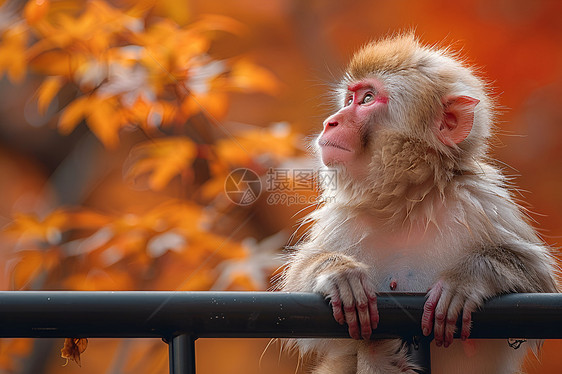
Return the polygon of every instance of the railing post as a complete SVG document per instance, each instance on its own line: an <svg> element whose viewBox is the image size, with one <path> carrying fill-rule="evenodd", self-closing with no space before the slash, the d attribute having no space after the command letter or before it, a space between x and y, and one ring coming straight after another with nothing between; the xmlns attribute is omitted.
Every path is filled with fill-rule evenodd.
<svg viewBox="0 0 562 374"><path fill-rule="evenodd" d="M423 336L414 336L409 339L404 340L408 345L408 352L410 356L415 363L421 367L421 369L417 371L420 374L430 374L431 372L430 344L431 341L430 338Z"/></svg>
<svg viewBox="0 0 562 374"><path fill-rule="evenodd" d="M195 359L195 339L192 335L182 334L169 339L168 343L169 345L169 370L170 374L196 374Z"/></svg>

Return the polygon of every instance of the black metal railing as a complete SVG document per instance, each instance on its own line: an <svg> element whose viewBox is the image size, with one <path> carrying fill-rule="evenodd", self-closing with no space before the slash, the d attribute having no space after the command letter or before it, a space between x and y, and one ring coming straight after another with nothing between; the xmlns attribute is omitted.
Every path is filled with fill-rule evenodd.
<svg viewBox="0 0 562 374"><path fill-rule="evenodd" d="M348 338L347 329L334 321L329 304L319 295L307 293L257 292L124 292L25 291L21 292L0 292L0 337L46 338L51 337L161 338L169 344L170 374L195 374L195 341L199 338L238 337L245 338ZM488 301L482 310L474 313L471 338L562 338L562 294L509 294ZM380 322L372 338L401 338L411 343L411 351L422 366L428 368L425 372L429 373L429 338L421 338L420 322L425 299L423 294L392 293L378 295Z"/></svg>

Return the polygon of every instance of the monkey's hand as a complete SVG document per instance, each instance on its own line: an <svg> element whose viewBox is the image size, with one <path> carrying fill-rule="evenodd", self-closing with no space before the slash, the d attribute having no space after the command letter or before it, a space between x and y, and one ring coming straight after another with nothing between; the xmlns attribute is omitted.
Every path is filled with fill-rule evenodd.
<svg viewBox="0 0 562 374"><path fill-rule="evenodd" d="M337 322L341 324L347 323L350 336L355 339L370 339L372 330L377 327L379 320L375 290L368 277L368 267L346 256L337 256L337 258L332 257L326 260L319 272L313 290L325 296L329 299L333 311L333 315Z"/></svg>
<svg viewBox="0 0 562 374"><path fill-rule="evenodd" d="M471 322L471 313L477 309L482 303L484 299L481 294L473 291L478 288L473 285L469 288L468 284L461 285L460 282L452 282L441 279L431 287L427 295L422 318L422 330L424 335L428 336L434 327L434 336L436 345L447 347L452 344L458 318L462 311L462 320L461 339L465 340L470 336Z"/></svg>

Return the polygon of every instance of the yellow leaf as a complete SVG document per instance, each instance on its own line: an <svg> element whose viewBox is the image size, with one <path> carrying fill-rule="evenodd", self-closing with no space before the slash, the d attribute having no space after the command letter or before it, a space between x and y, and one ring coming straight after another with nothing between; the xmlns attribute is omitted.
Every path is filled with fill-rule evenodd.
<svg viewBox="0 0 562 374"><path fill-rule="evenodd" d="M9 234L14 235L21 239L26 239L42 241L47 243L56 244L59 242L61 233L65 228L68 218L67 213L61 210L56 210L42 220L33 215L19 214L15 214L13 221L4 231Z"/></svg>
<svg viewBox="0 0 562 374"><path fill-rule="evenodd" d="M79 124L82 119L85 119L89 128L104 145L109 148L114 148L119 143L119 131L125 122L125 118L122 114L116 102L115 98L102 98L94 95L82 96L76 99L67 106L64 111L59 120L59 131L65 135L69 134Z"/></svg>
<svg viewBox="0 0 562 374"><path fill-rule="evenodd" d="M62 134L67 135L74 130L74 129L85 116L87 115L88 105L91 105L91 98L87 96L83 96L78 98L73 101L67 106L62 114L59 119L59 123L58 124L59 130Z"/></svg>
<svg viewBox="0 0 562 374"><path fill-rule="evenodd" d="M64 83L64 80L60 77L47 77L42 83L37 91L38 101L38 107L39 113L43 115L54 97L57 94Z"/></svg>
<svg viewBox="0 0 562 374"><path fill-rule="evenodd" d="M26 3L24 10L24 16L26 20L29 25L34 25L40 21L44 19L48 12L50 3L48 0L31 0Z"/></svg>
<svg viewBox="0 0 562 374"><path fill-rule="evenodd" d="M124 123L124 119L120 112L117 109L113 99L108 99L91 100L92 102L88 105L88 109L87 123L89 128L104 145L105 147L113 149L119 144L119 131Z"/></svg>
<svg viewBox="0 0 562 374"><path fill-rule="evenodd" d="M44 50L52 47L46 40L41 40L30 48L29 53L31 56L30 64L34 71L40 74L53 76L58 75L72 78L74 70L86 61L85 57L80 54L71 54L62 50L52 50L44 51Z"/></svg>
<svg viewBox="0 0 562 374"><path fill-rule="evenodd" d="M171 19L181 25L186 24L190 19L191 14L190 7L183 2L179 2L176 0L160 0L155 2L155 6L153 11L160 14L169 19Z"/></svg>
<svg viewBox="0 0 562 374"><path fill-rule="evenodd" d="M187 96L183 102L181 108L183 114L188 118L200 112L202 112L215 118L222 118L227 112L229 100L228 96L225 92L212 91L202 94L195 94L193 93Z"/></svg>
<svg viewBox="0 0 562 374"><path fill-rule="evenodd" d="M191 164L197 155L197 147L189 138L183 137L172 137L168 138L158 139L148 143L142 144L134 148L131 152L129 158L129 165L131 165L126 174L129 179L134 180L146 174L149 174L148 184L151 189L156 190L160 190L164 188L173 177L189 170Z"/></svg>
<svg viewBox="0 0 562 374"><path fill-rule="evenodd" d="M0 77L4 70L12 82L19 83L25 76L27 65L26 48L28 37L28 31L24 24L19 24L19 25L9 28L2 34L0 34Z"/></svg>
<svg viewBox="0 0 562 374"><path fill-rule="evenodd" d="M84 338L66 338L64 342L64 346L61 350L61 357L65 359L67 365L69 360L76 362L81 367L80 355L86 350L88 343L88 339Z"/></svg>
<svg viewBox="0 0 562 374"><path fill-rule="evenodd" d="M230 80L231 85L235 88L244 91L258 91L273 95L277 94L279 90L279 83L276 77L269 71L246 60L240 60L233 65Z"/></svg>
<svg viewBox="0 0 562 374"><path fill-rule="evenodd" d="M239 134L234 138L230 138L220 139L216 144L216 152L218 160L224 160L231 165L238 166L247 166L251 160L261 156L267 155L279 160L294 156L297 152L298 136L292 132L290 126L284 123L278 123L269 128L256 130L247 131Z"/></svg>
<svg viewBox="0 0 562 374"><path fill-rule="evenodd" d="M198 21L189 26L192 28L199 28L205 30L217 30L229 32L236 35L242 35L248 33L249 30L247 26L240 22L232 18L226 16L215 14L205 14L200 17Z"/></svg>
<svg viewBox="0 0 562 374"><path fill-rule="evenodd" d="M67 212L68 219L64 227L71 230L76 229L98 229L110 223L111 222L111 218L103 214L87 210L83 208L75 211Z"/></svg>

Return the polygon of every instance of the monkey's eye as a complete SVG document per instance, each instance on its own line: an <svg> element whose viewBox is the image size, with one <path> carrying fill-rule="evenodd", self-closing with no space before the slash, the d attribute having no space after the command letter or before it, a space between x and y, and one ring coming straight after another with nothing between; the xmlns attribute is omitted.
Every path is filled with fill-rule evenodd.
<svg viewBox="0 0 562 374"><path fill-rule="evenodd" d="M364 97L362 101L361 100L361 104L365 104L370 102L373 101L374 97L373 94L369 93L367 93Z"/></svg>
<svg viewBox="0 0 562 374"><path fill-rule="evenodd" d="M352 104L353 100L353 96L352 98L351 96L347 98L345 102L345 105L343 106L348 106Z"/></svg>

